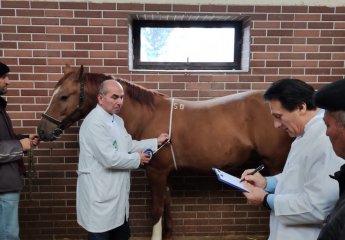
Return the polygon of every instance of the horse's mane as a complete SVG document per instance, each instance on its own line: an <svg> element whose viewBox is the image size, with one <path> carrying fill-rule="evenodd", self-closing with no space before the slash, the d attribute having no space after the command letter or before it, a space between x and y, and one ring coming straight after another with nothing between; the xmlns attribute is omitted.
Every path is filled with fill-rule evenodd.
<svg viewBox="0 0 345 240"><path fill-rule="evenodd" d="M141 104L146 105L152 108L154 104L154 96L158 96L165 97L167 96L163 94L158 92L147 89L141 86L124 79L118 78L115 79L122 85L125 85L128 96L132 99Z"/></svg>
<svg viewBox="0 0 345 240"><path fill-rule="evenodd" d="M148 106L153 109L154 103L154 96L167 97L167 96L161 93L147 89L141 86L124 79L120 78L116 78L112 76L99 73L84 73L81 81L87 82L89 86L97 91L99 86L102 82L106 80L113 79L117 81L121 84L129 97L140 104ZM70 72L65 74L57 84L56 87L62 85L64 81L70 77L70 76L76 72Z"/></svg>

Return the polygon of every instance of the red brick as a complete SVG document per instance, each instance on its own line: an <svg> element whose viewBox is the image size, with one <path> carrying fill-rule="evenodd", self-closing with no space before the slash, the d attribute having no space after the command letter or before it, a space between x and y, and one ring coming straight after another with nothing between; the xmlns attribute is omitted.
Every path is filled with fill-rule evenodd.
<svg viewBox="0 0 345 240"><path fill-rule="evenodd" d="M45 13L46 17L60 17L71 18L75 15L73 15L73 11L71 10L66 10L62 11L58 10L51 10L47 9L46 11L45 9Z"/></svg>
<svg viewBox="0 0 345 240"><path fill-rule="evenodd" d="M295 6L282 6L282 13L292 13L290 12L297 13L307 13L308 11L308 6L297 6L293 5Z"/></svg>
<svg viewBox="0 0 345 240"><path fill-rule="evenodd" d="M8 40L15 41L15 40L20 41L31 41L31 34L4 34L3 37L4 40ZM37 47L38 45L43 46L43 44L39 43L37 43ZM27 43L21 43L23 45ZM34 43L31 44L34 45Z"/></svg>
<svg viewBox="0 0 345 240"><path fill-rule="evenodd" d="M286 21L290 21L294 20L294 16L296 15L292 14L268 14L268 19L269 21L273 20Z"/></svg>
<svg viewBox="0 0 345 240"><path fill-rule="evenodd" d="M311 60L312 59L331 59L331 53L307 53L306 57Z"/></svg>
<svg viewBox="0 0 345 240"><path fill-rule="evenodd" d="M13 9L0 9L0 16L15 16L15 10Z"/></svg>
<svg viewBox="0 0 345 240"><path fill-rule="evenodd" d="M314 6L310 6L309 8L309 12L312 13L334 13L334 10L336 9L329 7Z"/></svg>
<svg viewBox="0 0 345 240"><path fill-rule="evenodd" d="M323 14L322 17L322 21L345 21L345 18L344 14Z"/></svg>
<svg viewBox="0 0 345 240"><path fill-rule="evenodd" d="M305 72L306 75L330 75L330 69L328 68L312 68L310 69L306 69Z"/></svg>
<svg viewBox="0 0 345 240"><path fill-rule="evenodd" d="M172 5L168 4L145 4L144 9L144 11L171 11L172 9Z"/></svg>
<svg viewBox="0 0 345 240"><path fill-rule="evenodd" d="M200 5L200 11L203 12L226 12L227 9L226 6L218 5Z"/></svg>
<svg viewBox="0 0 345 240"><path fill-rule="evenodd" d="M295 45L292 50L294 53L305 52L317 52L319 48L318 46L314 45Z"/></svg>
<svg viewBox="0 0 345 240"><path fill-rule="evenodd" d="M256 44L278 44L279 42L279 38L267 37L256 37L253 39L253 43Z"/></svg>
<svg viewBox="0 0 345 240"><path fill-rule="evenodd" d="M305 69L301 68L280 68L278 74L276 75L288 75L292 76L297 74L299 75L303 75L305 73Z"/></svg>
<svg viewBox="0 0 345 240"><path fill-rule="evenodd" d="M319 14L295 14L295 21L321 21L321 15Z"/></svg>
<svg viewBox="0 0 345 240"><path fill-rule="evenodd" d="M254 26L253 28L255 29L260 28L269 29L273 29L280 28L281 24L280 22L274 21L267 22L267 21L262 22L258 21L259 22L254 22Z"/></svg>
<svg viewBox="0 0 345 240"><path fill-rule="evenodd" d="M59 3L57 2L31 2L31 8L41 8L45 9L45 11L48 9L57 9L59 7Z"/></svg>
<svg viewBox="0 0 345 240"><path fill-rule="evenodd" d="M289 21L285 21L287 22L282 22L281 24L281 28L284 29L306 29L307 27L307 23L305 22L301 22Z"/></svg>
<svg viewBox="0 0 345 240"><path fill-rule="evenodd" d="M321 37L344 37L345 33L345 30L322 30L321 33Z"/></svg>
<svg viewBox="0 0 345 240"><path fill-rule="evenodd" d="M344 68L344 61L319 61L319 66L322 67L339 67Z"/></svg>
<svg viewBox="0 0 345 240"><path fill-rule="evenodd" d="M31 18L16 18L10 17L12 18L3 18L2 20L2 24L15 25L30 25L31 20L29 19Z"/></svg>
<svg viewBox="0 0 345 240"><path fill-rule="evenodd" d="M77 2L60 2L60 8L63 9L87 9L87 3Z"/></svg>
<svg viewBox="0 0 345 240"><path fill-rule="evenodd" d="M332 44L333 40L332 38L323 38L319 37L321 38L308 38L307 40L307 44Z"/></svg>
<svg viewBox="0 0 345 240"><path fill-rule="evenodd" d="M273 13L280 13L282 9L282 7L280 6L262 6L258 5L256 6L255 7L255 12L261 12L268 13L266 12L270 13L271 16L272 14Z"/></svg>
<svg viewBox="0 0 345 240"><path fill-rule="evenodd" d="M106 26L115 27L116 25L116 20L112 19L89 19L89 26Z"/></svg>
<svg viewBox="0 0 345 240"><path fill-rule="evenodd" d="M44 10L38 10L34 9L26 10L28 9L22 10L20 10L20 9L16 11L16 16L20 17L20 16L37 17L44 17L45 15L45 14Z"/></svg>
<svg viewBox="0 0 345 240"><path fill-rule="evenodd" d="M3 33L16 33L16 27L14 26L5 26L1 25L0 28L0 32ZM5 43L0 42L0 44L4 44ZM14 42L13 42L14 44L16 43ZM2 35L1 38L2 40Z"/></svg>
<svg viewBox="0 0 345 240"><path fill-rule="evenodd" d="M274 75L278 74L278 69L276 68L272 68L266 67L264 68L252 68L252 73L256 75L267 75L274 74Z"/></svg>
<svg viewBox="0 0 345 240"><path fill-rule="evenodd" d="M17 9L25 8L29 8L30 3L25 1L2 1L1 4L1 8L19 8Z"/></svg>
<svg viewBox="0 0 345 240"><path fill-rule="evenodd" d="M314 61L309 60L305 61L296 61L292 62L292 67L317 67L318 65L318 61Z"/></svg>
<svg viewBox="0 0 345 240"><path fill-rule="evenodd" d="M183 12L199 12L199 6L197 5L188 5L178 4L174 4L172 7L172 11Z"/></svg>
<svg viewBox="0 0 345 240"><path fill-rule="evenodd" d="M229 5L228 8L228 12L232 12L249 13L253 13L255 8L254 6L242 5Z"/></svg>
<svg viewBox="0 0 345 240"><path fill-rule="evenodd" d="M343 75L344 77L345 73L345 68L343 67L341 68L333 68L331 74L334 75Z"/></svg>
<svg viewBox="0 0 345 240"><path fill-rule="evenodd" d="M34 56L32 54L32 50L4 50L4 54L8 56L15 57L30 57Z"/></svg>
<svg viewBox="0 0 345 240"><path fill-rule="evenodd" d="M123 10L121 11L125 10L134 11L132 10L139 11L143 11L144 9L144 4L127 3L117 3L117 10Z"/></svg>
<svg viewBox="0 0 345 240"><path fill-rule="evenodd" d="M289 30L267 30L267 36L285 36L283 37L289 36L293 36L293 32L295 31Z"/></svg>

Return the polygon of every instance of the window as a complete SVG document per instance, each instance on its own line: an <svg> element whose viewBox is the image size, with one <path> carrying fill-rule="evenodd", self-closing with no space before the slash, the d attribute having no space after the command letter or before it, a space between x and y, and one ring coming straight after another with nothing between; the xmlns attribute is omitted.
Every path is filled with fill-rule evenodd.
<svg viewBox="0 0 345 240"><path fill-rule="evenodd" d="M132 38L133 50L131 53L132 63L130 64L133 70L139 69L156 70L241 70L242 32L242 21L181 21L147 20L133 20L130 37Z"/></svg>

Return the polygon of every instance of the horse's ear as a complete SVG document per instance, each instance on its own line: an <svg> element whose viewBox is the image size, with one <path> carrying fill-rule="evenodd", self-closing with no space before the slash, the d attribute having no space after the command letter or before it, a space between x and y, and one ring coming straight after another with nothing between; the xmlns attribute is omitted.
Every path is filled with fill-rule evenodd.
<svg viewBox="0 0 345 240"><path fill-rule="evenodd" d="M63 72L65 75L71 72L73 72L73 68L69 66L71 65L67 64L66 64L63 69Z"/></svg>
<svg viewBox="0 0 345 240"><path fill-rule="evenodd" d="M78 74L78 76L79 81L82 77L84 70L84 69L83 65L81 65L78 71L77 76Z"/></svg>

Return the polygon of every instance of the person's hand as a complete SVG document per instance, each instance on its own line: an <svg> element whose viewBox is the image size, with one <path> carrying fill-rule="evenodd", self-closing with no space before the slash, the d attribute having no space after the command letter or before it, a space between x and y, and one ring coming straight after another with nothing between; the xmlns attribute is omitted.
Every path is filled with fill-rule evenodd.
<svg viewBox="0 0 345 240"><path fill-rule="evenodd" d="M19 140L22 146L24 152L30 150L31 148L31 140L29 138L26 138Z"/></svg>
<svg viewBox="0 0 345 240"><path fill-rule="evenodd" d="M253 169L248 169L244 171L241 176L241 179L243 179L247 182L256 187L263 189L265 189L266 185L267 185L266 178L264 177L258 172L253 175L249 174L251 173L255 170Z"/></svg>
<svg viewBox="0 0 345 240"><path fill-rule="evenodd" d="M138 150L140 151L136 151L139 153L140 157L140 165L143 166L146 164L148 164L150 161L150 157L141 150Z"/></svg>
<svg viewBox="0 0 345 240"><path fill-rule="evenodd" d="M35 134L30 134L29 137L30 140L32 145L35 146L37 146L40 142L40 140L39 135Z"/></svg>
<svg viewBox="0 0 345 240"><path fill-rule="evenodd" d="M160 145L167 141L168 139L169 141L169 135L166 133L162 133L158 136L157 141L159 146Z"/></svg>
<svg viewBox="0 0 345 240"><path fill-rule="evenodd" d="M244 196L247 198L247 202L250 204L255 205L262 205L263 203L264 198L267 193L262 189L258 187L256 187L251 184L247 182L245 182L245 185L249 192L243 192Z"/></svg>

